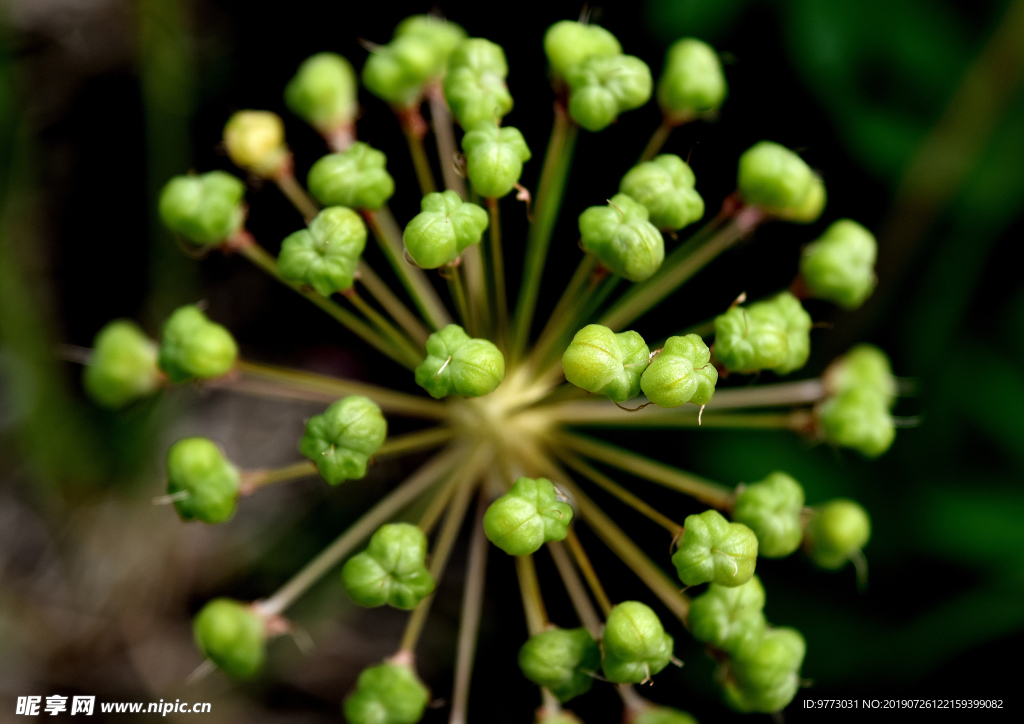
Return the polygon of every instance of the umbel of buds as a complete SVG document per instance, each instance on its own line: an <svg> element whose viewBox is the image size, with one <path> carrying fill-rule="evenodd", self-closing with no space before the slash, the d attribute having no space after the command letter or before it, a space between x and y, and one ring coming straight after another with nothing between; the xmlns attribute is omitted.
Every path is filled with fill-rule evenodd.
<svg viewBox="0 0 1024 724"><path fill-rule="evenodd" d="M183 438L173 444L168 451L166 460L167 492L174 500L174 506L183 520L199 520L209 523L219 523L229 520L234 514L239 490L240 476L237 469L210 439L199 437Z"/></svg>
<svg viewBox="0 0 1024 724"><path fill-rule="evenodd" d="M728 586L712 583L705 592L691 601L688 617L689 627L695 638L727 653L734 655L757 644L763 636L767 626L763 612L766 598L764 589L758 577L753 575L746 583L738 586Z"/></svg>
<svg viewBox="0 0 1024 724"><path fill-rule="evenodd" d="M759 555L769 558L779 558L787 556L799 547L803 534L800 518L804 503L804 491L798 482L784 472L775 471L763 480L743 487L736 497L732 516L734 520L749 527L757 535Z"/></svg>
<svg viewBox="0 0 1024 724"><path fill-rule="evenodd" d="M265 642L266 636L264 619L249 606L229 598L217 598L206 604L194 618L193 627L195 640L202 653L222 670L235 678L246 679L255 675L262 667L265 657Z"/></svg>
<svg viewBox="0 0 1024 724"><path fill-rule="evenodd" d="M289 109L323 134L328 134L340 127L353 122L358 114L357 85L355 74L351 64L340 55L323 51L308 58L300 65L296 74L285 88L285 101Z"/></svg>
<svg viewBox="0 0 1024 724"><path fill-rule="evenodd" d="M208 379L226 374L234 366L237 355L237 344L226 328L209 320L199 308L193 305L178 308L164 324L159 355L159 365L172 382L182 382L192 379Z"/></svg>
<svg viewBox="0 0 1024 724"><path fill-rule="evenodd" d="M430 335L426 343L427 356L415 370L415 381L434 398L442 398L452 394L468 397L477 397L491 393L501 383L505 373L505 360L500 350L489 340L469 337L462 327L451 323L443 329Z"/></svg>
<svg viewBox="0 0 1024 724"><path fill-rule="evenodd" d="M245 216L244 196L245 186L240 180L229 174L221 171L212 171L202 175L173 177L164 187L159 200L159 213L162 221L168 228L199 246L217 243L232 236L242 226Z"/></svg>
<svg viewBox="0 0 1024 724"><path fill-rule="evenodd" d="M673 655L674 639L664 629L659 619L652 609L638 601L626 601L614 607L608 614L603 637L603 670L606 678L615 683L640 683L648 680L667 666Z"/></svg>
<svg viewBox="0 0 1024 724"><path fill-rule="evenodd" d="M362 142L355 142L345 152L326 155L312 165L307 180L310 193L324 206L344 206L355 209L379 210L393 194L395 189L394 181L386 170L386 155Z"/></svg>
<svg viewBox="0 0 1024 724"><path fill-rule="evenodd" d="M342 571L342 578L345 589L353 601L363 606L374 607L387 604L396 608L410 610L434 590L435 582L425 564L427 541L423 532L416 526L406 523L385 524L374 533L366 550L348 559Z"/></svg>
<svg viewBox="0 0 1024 724"><path fill-rule="evenodd" d="M758 540L754 533L744 524L728 521L714 509L703 513L687 516L684 522L684 533L672 560L681 581L688 587L710 582L726 586L737 586L747 582L754 573L758 548Z"/></svg>
<svg viewBox="0 0 1024 724"><path fill-rule="evenodd" d="M466 155L467 173L475 191L487 198L499 198L508 194L519 180L524 162L531 158L531 153L520 131L512 127L497 127L493 121L484 120L479 122L463 137L462 147Z"/></svg>
<svg viewBox="0 0 1024 724"><path fill-rule="evenodd" d="M532 636L521 648L518 655L518 665L527 678L540 686L547 687L560 701L565 702L590 690L596 672L601 668L601 649L588 630L582 627L574 629L552 629Z"/></svg>
<svg viewBox="0 0 1024 724"><path fill-rule="evenodd" d="M704 405L712 399L718 378L718 371L710 361L710 351L699 335L693 334L670 337L661 351L644 371L641 378L641 388L649 400L659 406L667 408L677 407L688 402L698 405Z"/></svg>
<svg viewBox="0 0 1024 724"><path fill-rule="evenodd" d="M499 45L482 38L470 38L459 44L449 57L444 83L444 94L453 115L464 129L470 129L482 122L494 124L512 110L513 102L505 81L508 74L508 67L504 51Z"/></svg>
<svg viewBox="0 0 1024 724"><path fill-rule="evenodd" d="M421 212L412 219L405 228L404 241L409 255L420 268L433 269L454 262L468 246L481 242L482 235L488 224L488 213L478 205L464 201L454 190L427 194L421 201Z"/></svg>
<svg viewBox="0 0 1024 724"><path fill-rule="evenodd" d="M83 384L90 397L105 408L119 409L151 394L160 387L161 375L157 365L157 346L133 322L126 320L115 320L104 326L94 339L92 354L83 372Z"/></svg>
<svg viewBox="0 0 1024 724"><path fill-rule="evenodd" d="M429 691L408 665L394 663L384 663L364 670L360 675L354 691L345 701L343 707L344 714L349 724L414 724L420 720L429 701Z"/></svg>
<svg viewBox="0 0 1024 724"><path fill-rule="evenodd" d="M718 55L709 45L695 38L684 38L675 42L668 50L663 73L657 87L658 102L666 116L684 121L699 115L713 113L721 106L727 94L727 85Z"/></svg>
<svg viewBox="0 0 1024 724"><path fill-rule="evenodd" d="M659 230L649 220L650 213L646 207L626 194L621 193L612 197L605 206L592 206L581 213L578 224L584 249L592 253L612 272L634 282L638 282L648 278L660 267L664 258L664 240Z"/></svg>
<svg viewBox="0 0 1024 724"><path fill-rule="evenodd" d="M484 516L483 523L486 537L503 551L511 555L529 555L539 550L545 542L564 540L574 513L571 506L559 499L558 491L552 482L544 477L536 479L520 477L513 485L509 492L501 496L489 506Z"/></svg>
<svg viewBox="0 0 1024 724"><path fill-rule="evenodd" d="M352 286L356 268L366 244L367 231L364 223L358 214L346 207L334 206L322 210L310 223L308 228L297 231L285 238L282 244L278 261L281 274L285 279L308 284L325 297L337 291L348 289Z"/></svg>
<svg viewBox="0 0 1024 724"><path fill-rule="evenodd" d="M649 222L659 229L678 230L700 219L704 213L704 201L695 189L695 175L688 165L677 155L662 154L647 162L641 163L631 169L621 180L619 190L644 206L649 211Z"/></svg>
<svg viewBox="0 0 1024 724"><path fill-rule="evenodd" d="M800 270L804 284L815 297L831 301L845 309L856 309L871 295L876 283L874 268L877 255L877 243L873 234L859 224L849 219L841 219L830 225L819 239L804 248L800 262Z"/></svg>
<svg viewBox="0 0 1024 724"><path fill-rule="evenodd" d="M322 477L332 486L347 480L365 477L368 460L382 446L387 434L387 423L379 407L367 397L353 395L332 403L323 414L312 417L307 423L305 432L299 443L299 450L306 457L315 463Z"/></svg>
<svg viewBox="0 0 1024 724"><path fill-rule="evenodd" d="M622 402L638 395L641 389L641 378L649 363L650 351L642 337L635 331L615 333L607 327L592 323L578 331L563 355L562 362L566 380L587 391L605 395L614 402Z"/></svg>

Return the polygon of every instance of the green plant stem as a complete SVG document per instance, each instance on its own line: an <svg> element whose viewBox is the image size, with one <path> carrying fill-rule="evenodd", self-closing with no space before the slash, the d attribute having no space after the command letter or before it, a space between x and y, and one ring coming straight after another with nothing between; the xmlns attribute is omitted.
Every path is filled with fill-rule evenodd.
<svg viewBox="0 0 1024 724"><path fill-rule="evenodd" d="M320 208L316 201L310 196L297 180L294 174L293 160L289 158L281 172L275 175L273 179L276 185L300 213L308 225L319 212Z"/></svg>
<svg viewBox="0 0 1024 724"><path fill-rule="evenodd" d="M360 261L357 272L357 279L402 328L416 344L422 348L429 334L428 330L413 313L409 310L372 269L365 261Z"/></svg>
<svg viewBox="0 0 1024 724"><path fill-rule="evenodd" d="M578 132L578 125L570 119L566 107L556 101L553 127L546 153L533 212L533 218L528 234L522 281L518 298L513 326L512 359L520 358L529 337L549 244L562 202Z"/></svg>
<svg viewBox="0 0 1024 724"><path fill-rule="evenodd" d="M680 408L641 407L647 402L643 397L630 401L634 408L616 408L618 415L605 409L591 408L588 401L571 402L552 407L564 408L553 413L553 418L565 423L591 427L646 428L695 428L700 427L710 429L775 429L799 432L804 430L807 422L805 409L782 413L733 413L719 410L701 413L700 408L692 405Z"/></svg>
<svg viewBox="0 0 1024 724"><path fill-rule="evenodd" d="M529 636L533 636L543 631L547 625L548 619L539 584L532 555L516 556L516 568Z"/></svg>
<svg viewBox="0 0 1024 724"><path fill-rule="evenodd" d="M611 602L601 583L593 566L574 530L569 530L566 540L576 562L583 574L593 595L602 611L605 618L613 607ZM568 479L563 476L563 480Z"/></svg>
<svg viewBox="0 0 1024 724"><path fill-rule="evenodd" d="M353 286L341 294L381 332L396 345L402 349L412 359L418 359L417 365L422 361L424 354L405 334L394 327L388 320L361 297Z"/></svg>
<svg viewBox="0 0 1024 724"><path fill-rule="evenodd" d="M571 324L570 317L575 316L568 311L578 306L578 298L591 276L597 264L597 259L593 254L585 253L549 318L530 354L528 364L535 366L545 360L551 347Z"/></svg>
<svg viewBox="0 0 1024 724"><path fill-rule="evenodd" d="M392 437L386 440L372 457L374 459L381 459L405 455L435 448L451 440L455 435L455 431L448 427L433 427Z"/></svg>
<svg viewBox="0 0 1024 724"><path fill-rule="evenodd" d="M465 454L465 448L452 448L434 457L380 501L270 597L256 604L265 617L280 615L306 591L343 559L353 549L381 525L407 505L455 465Z"/></svg>
<svg viewBox="0 0 1024 724"><path fill-rule="evenodd" d="M465 200L467 197L465 181L455 170L454 161L457 151L452 117L441 88L439 84L432 84L427 91L427 98L430 106L431 118L431 125L434 132L442 174L446 188L455 191Z"/></svg>
<svg viewBox="0 0 1024 724"><path fill-rule="evenodd" d="M453 475L440 487L421 516L418 526L424 534L429 536L447 508L459 482L458 477Z"/></svg>
<svg viewBox="0 0 1024 724"><path fill-rule="evenodd" d="M423 132L420 127L425 125L418 107L410 110L396 111L398 117L409 148L415 171L422 196L436 191L436 185L423 142ZM418 122L413 122L413 116L418 117Z"/></svg>
<svg viewBox="0 0 1024 724"><path fill-rule="evenodd" d="M415 305L431 328L436 331L451 323L451 317L423 270L406 260L402 232L387 206L377 211L362 210L363 216L392 267L402 282Z"/></svg>
<svg viewBox="0 0 1024 724"><path fill-rule="evenodd" d="M468 700L484 596L489 542L483 529L483 517L487 507L487 497L480 491L469 552L458 638L456 648L456 658L452 702L449 724L465 724L467 717Z"/></svg>
<svg viewBox="0 0 1024 724"><path fill-rule="evenodd" d="M654 158L662 148L672 132L678 124L670 121L667 116L663 116L663 120L653 133L638 162L645 162Z"/></svg>
<svg viewBox="0 0 1024 724"><path fill-rule="evenodd" d="M425 419L445 419L449 411L443 403L370 384L341 379L299 370L293 370L239 359L236 367L242 379L231 376L215 381L216 386L249 391L241 383L249 381L268 384L267 395L272 396L276 388L283 393L278 396L293 398L288 392L307 393L306 397L298 398L316 401L331 401L352 394L366 396L379 405L384 412Z"/></svg>
<svg viewBox="0 0 1024 724"><path fill-rule="evenodd" d="M569 447L578 453L613 466L637 476L665 486L691 496L716 508L723 509L731 509L734 493L732 489L679 470L603 441L599 441L569 433L559 433L555 439L558 444Z"/></svg>
<svg viewBox="0 0 1024 724"><path fill-rule="evenodd" d="M547 546L581 624L587 629L596 640L600 638L602 626L601 619L593 605L585 587L570 559L561 541L548 542Z"/></svg>
<svg viewBox="0 0 1024 724"><path fill-rule="evenodd" d="M501 226L499 200L494 198L487 198L486 202L490 216L491 266L491 287L495 302L496 320L496 337L498 341L498 346L503 350L508 351L508 310L501 233Z"/></svg>
<svg viewBox="0 0 1024 724"><path fill-rule="evenodd" d="M463 253L460 267L465 275L467 298L467 309L469 316L467 328L472 336L481 336L486 335L490 324L490 314L481 245L477 244L469 247Z"/></svg>
<svg viewBox="0 0 1024 724"><path fill-rule="evenodd" d="M276 260L253 240L249 243L243 243L236 247L241 254L279 281L307 298L363 340L379 351L405 367L413 369L419 364L419 360L409 354L408 351L385 339L356 316L331 300L300 284L284 279L281 275Z"/></svg>
<svg viewBox="0 0 1024 724"><path fill-rule="evenodd" d="M471 320L464 287L462 279L462 273L461 264L450 267L444 277L447 281L450 293L454 303L459 318L462 324L468 326L472 329Z"/></svg>
<svg viewBox="0 0 1024 724"><path fill-rule="evenodd" d="M304 460L281 468L246 470L241 473L241 483L238 494L242 496L251 494L259 488L276 483L289 481L319 475L315 464L309 460Z"/></svg>

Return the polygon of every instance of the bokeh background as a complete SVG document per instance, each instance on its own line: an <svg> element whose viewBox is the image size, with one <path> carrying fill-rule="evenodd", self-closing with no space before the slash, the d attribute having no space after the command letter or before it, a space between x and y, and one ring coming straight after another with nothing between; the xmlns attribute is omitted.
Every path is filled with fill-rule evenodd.
<svg viewBox="0 0 1024 724"><path fill-rule="evenodd" d="M175 305L206 299L211 316L231 328L248 358L409 387L412 381L299 299L237 258L186 259L154 221L154 196L169 176L189 170L234 169L218 147L221 126L234 109L267 108L284 116L300 177L324 151L321 140L283 107L281 89L302 59L321 50L339 51L360 67L367 53L358 39L385 42L402 16L431 10L429 3L292 2L268 4L221 0L4 0L0 24L0 722L12 718L18 694L96 694L101 701L211 701L210 721L332 722L358 671L394 650L404 618L399 612L356 609L332 574L290 612L318 644L306 657L287 639L272 641L267 672L241 686L217 673L186 689L183 681L201 661L191 642L189 617L214 594L254 599L272 592L416 461L379 464L364 481L329 490L317 479L279 486L243 501L236 519L224 526L183 525L169 509L150 505L162 487L161 454L177 436L208 434L245 468L292 462L304 419L318 406L258 400L188 387L114 415L94 408L80 392L80 366L61 360L63 345L87 346L111 317L132 317L154 334ZM1024 3L1020 0L650 0L593 5L592 16L659 72L668 43L690 34L714 43L726 61L731 93L717 122L690 124L673 135L665 150L689 156L710 211L733 189L738 154L765 137L797 149L825 178L831 198L823 220L809 227L775 224L723 257L637 328L660 337L713 315L744 290L754 298L789 284L800 248L836 218L853 217L879 234L879 286L871 302L854 314L811 305L816 320L834 325L814 332L810 376L856 341L872 341L890 352L897 374L915 380L916 395L901 400L896 414L921 420L874 463L781 433L691 431L618 438L679 466L732 485L784 468L804 483L811 503L842 495L859 499L873 514L869 588L858 594L853 569L821 573L800 557L759 563L771 622L799 627L810 643L803 674L813 682L785 715L790 722L837 716L800 709L801 698L980 697L1013 700L1020 668L1006 655L1024 645L1024 293L1019 251L1024 231ZM438 10L507 49L516 108L507 120L521 129L535 152L524 179L533 187L552 118L540 38L551 21L579 16L580 3L552 1L537 6L444 1ZM526 636L511 564L493 555L470 712L473 721L529 722L539 697L516 669L513 652ZM575 216L608 197L660 119L651 103L600 135L582 134L542 297L550 304L577 258ZM686 667L664 672L644 694L712 721L730 721L711 682L712 664L676 623L670 625ZM458 548L419 651L421 673L441 700L449 695L464 553ZM416 210L415 182L397 123L383 104L363 91L360 136L386 151L400 190L391 206L402 220ZM251 229L272 250L302 221L272 185L251 190ZM634 576L582 531L613 598L651 600ZM612 687L597 686L570 706L588 722L613 722L618 705ZM553 620L576 625L558 584L542 560L541 571ZM639 483L634 486L678 520L697 509L687 501ZM668 544L625 511L621 522L653 556ZM526 222L506 210L508 251ZM446 721L442 707L424 721Z"/></svg>

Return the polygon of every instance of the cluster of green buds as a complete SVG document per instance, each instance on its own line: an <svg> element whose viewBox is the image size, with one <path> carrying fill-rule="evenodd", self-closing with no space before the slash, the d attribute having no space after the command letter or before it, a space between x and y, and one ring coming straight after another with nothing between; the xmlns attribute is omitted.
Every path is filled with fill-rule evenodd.
<svg viewBox="0 0 1024 724"><path fill-rule="evenodd" d="M877 457L889 449L895 438L895 427L891 409L895 401L896 385L887 356L875 346L865 344L856 346L832 364L823 376L829 396L818 405L816 411L821 437L830 443L854 449L869 458Z"/></svg>
<svg viewBox="0 0 1024 724"><path fill-rule="evenodd" d="M363 83L370 92L393 106L409 108L416 105L423 95L428 84L439 81L443 76L449 56L467 35L459 25L432 15L416 15L408 18L398 25L390 43L373 48L362 73Z"/></svg>
<svg viewBox="0 0 1024 724"><path fill-rule="evenodd" d="M470 38L461 42L448 57L447 71L444 81L444 96L457 122L467 131L484 122L494 126L512 109L513 101L506 84L508 66L504 51L499 45L482 38Z"/></svg>
<svg viewBox="0 0 1024 724"><path fill-rule="evenodd" d="M785 291L769 299L746 306L734 306L714 320L715 339L714 356L728 371L747 374L769 369L783 376L805 366L810 353L810 332L813 321L798 299L791 292Z"/></svg>

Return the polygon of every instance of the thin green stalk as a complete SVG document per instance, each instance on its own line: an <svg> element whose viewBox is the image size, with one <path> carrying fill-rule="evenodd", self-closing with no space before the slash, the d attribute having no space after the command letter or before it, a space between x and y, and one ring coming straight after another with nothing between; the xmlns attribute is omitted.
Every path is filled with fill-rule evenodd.
<svg viewBox="0 0 1024 724"><path fill-rule="evenodd" d="M575 309L578 303L578 298L585 285L590 278L597 264L597 259L593 254L585 253L561 297L557 303L531 352L529 364L537 365L547 357L550 348L571 324L569 309Z"/></svg>
<svg viewBox="0 0 1024 724"><path fill-rule="evenodd" d="M431 124L434 132L443 179L447 189L456 191L463 199L467 198L465 180L455 171L454 160L457 152L452 117L443 93L439 84L433 84L427 91L427 97L429 102L431 115Z"/></svg>
<svg viewBox="0 0 1024 724"><path fill-rule="evenodd" d="M460 265L448 267L446 273L442 275L446 280L458 315L463 325L470 326L470 318L464 285L463 286L461 263Z"/></svg>
<svg viewBox="0 0 1024 724"><path fill-rule="evenodd" d="M458 476L453 475L441 486L421 516L418 526L423 533L429 536L449 504L459 482Z"/></svg>
<svg viewBox="0 0 1024 724"><path fill-rule="evenodd" d="M435 332L452 322L451 317L423 270L406 260L402 231L388 208L384 207L376 211L362 210L363 216L392 267L401 280L411 298L425 320Z"/></svg>
<svg viewBox="0 0 1024 724"><path fill-rule="evenodd" d="M423 138L426 127L418 108L409 110L395 111L398 117L409 148L422 196L436 191L436 185L423 142Z"/></svg>
<svg viewBox="0 0 1024 724"><path fill-rule="evenodd" d="M317 203L305 190L299 183L295 177L293 167L293 162L290 158L286 163L284 170L275 176L273 180L286 197L300 213L307 224L318 214L320 209Z"/></svg>
<svg viewBox="0 0 1024 724"><path fill-rule="evenodd" d="M272 385L285 391L305 392L311 395L305 399L329 401L353 394L366 396L379 405L384 412L420 418L443 419L448 416L448 408L441 402L369 384L336 378L309 372L284 368L239 359L236 366L241 378L227 377L216 381L217 386L234 389L247 379Z"/></svg>
<svg viewBox="0 0 1024 724"><path fill-rule="evenodd" d="M282 283L304 296L369 344L379 351L405 367L413 369L419 364L419 360L414 358L405 350L382 337L355 315L318 293L300 284L284 279L279 271L276 259L252 240L251 243L239 244L236 248L242 255Z"/></svg>
<svg viewBox="0 0 1024 724"><path fill-rule="evenodd" d="M425 344L429 332L419 319L409 310L372 269L364 260L359 262L357 274L357 279L377 301L405 331L413 341L421 347Z"/></svg>
<svg viewBox="0 0 1024 724"><path fill-rule="evenodd" d="M303 478L318 475L317 467L311 460L304 460L290 465L272 469L259 469L243 471L241 475L241 483L239 487L239 495L243 496L251 494L259 488L276 483L289 481Z"/></svg>
<svg viewBox="0 0 1024 724"><path fill-rule="evenodd" d="M516 568L528 631L530 636L543 632L547 625L548 619L539 584L532 555L516 556Z"/></svg>
<svg viewBox="0 0 1024 724"><path fill-rule="evenodd" d="M513 325L512 358L517 359L521 356L529 337L549 244L558 216L566 185L578 131L578 125L571 120L565 107L560 102L556 102L554 123L545 158L533 212L533 218L528 234L523 275Z"/></svg>
<svg viewBox="0 0 1024 724"><path fill-rule="evenodd" d="M447 427L434 427L388 438L373 456L374 460L400 456L423 451L438 447L452 439L455 434L454 429Z"/></svg>
<svg viewBox="0 0 1024 724"><path fill-rule="evenodd" d="M354 286L342 294L358 311L389 339L406 353L410 359L416 359L418 364L422 361L424 354L405 334L394 327L388 320L361 297Z"/></svg>
<svg viewBox="0 0 1024 724"><path fill-rule="evenodd" d="M587 629L596 640L600 638L602 626L601 619L591 601L583 582L565 550L564 543L557 541L551 541L547 546L581 624Z"/></svg>
<svg viewBox="0 0 1024 724"><path fill-rule="evenodd" d="M741 413L729 412L720 407L709 411L693 405L677 408L665 409L653 405L647 406L646 398L641 397L630 401L631 408L622 408L588 400L573 401L551 406L551 418L565 424L593 427L646 428L768 429L789 430L799 432L806 429L806 410L797 410L781 413Z"/></svg>
<svg viewBox="0 0 1024 724"><path fill-rule="evenodd" d="M660 125L656 128L644 150L639 160L643 162L653 159L661 149L674 129L679 124L671 122L667 116L664 116Z"/></svg>
<svg viewBox="0 0 1024 724"><path fill-rule="evenodd" d="M731 509L734 493L732 489L680 470L610 444L570 433L559 433L556 439L557 443L571 448L578 453L613 466L637 476L665 486L691 496L716 508Z"/></svg>
<svg viewBox="0 0 1024 724"><path fill-rule="evenodd" d="M258 603L259 610L266 616L280 615L307 590L334 567L352 550L381 525L420 495L441 476L451 469L465 453L465 448L451 448L434 457L368 511L331 544L270 597Z"/></svg>
<svg viewBox="0 0 1024 724"><path fill-rule="evenodd" d="M490 314L481 245L477 244L469 247L463 252L460 267L465 275L467 298L467 309L469 316L467 328L472 336L485 336L490 325Z"/></svg>
<svg viewBox="0 0 1024 724"><path fill-rule="evenodd" d="M496 318L496 336L499 346L504 350L508 350L508 310L501 233L501 226L499 200L494 198L487 198L486 202L490 216L491 264L491 286L495 302Z"/></svg>
<svg viewBox="0 0 1024 724"><path fill-rule="evenodd" d="M609 598L602 585L592 564L574 530L570 530L567 536L566 541L574 557L603 613L605 618L613 607Z"/></svg>

